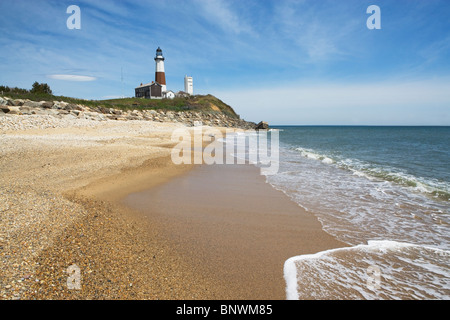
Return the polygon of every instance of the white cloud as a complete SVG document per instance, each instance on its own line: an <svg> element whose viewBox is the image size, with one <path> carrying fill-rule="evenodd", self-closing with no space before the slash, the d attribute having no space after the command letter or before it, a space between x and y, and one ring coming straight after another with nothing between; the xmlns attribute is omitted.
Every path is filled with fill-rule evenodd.
<svg viewBox="0 0 450 320"><path fill-rule="evenodd" d="M308 62L320 62L328 60L332 60L353 54L354 50L359 48L352 43L356 43L355 38L355 34L362 29L357 18L360 16L353 13L354 8L346 3L340 3L339 6L332 6L326 3L321 3L323 5L311 6L309 2L293 0L289 1L282 1L276 3L274 15L274 28L277 34L289 42L291 48L294 47L299 49L298 51L305 53Z"/></svg>
<svg viewBox="0 0 450 320"><path fill-rule="evenodd" d="M232 11L226 1L220 0L196 0L197 4L200 6L203 17L213 23L216 24L225 31L230 31L235 34L246 33L252 33L252 30L250 26L238 16L236 12Z"/></svg>
<svg viewBox="0 0 450 320"><path fill-rule="evenodd" d="M57 80L69 81L86 82L98 80L97 79L96 77L79 75L61 74L54 74L52 75L48 75L49 78Z"/></svg>

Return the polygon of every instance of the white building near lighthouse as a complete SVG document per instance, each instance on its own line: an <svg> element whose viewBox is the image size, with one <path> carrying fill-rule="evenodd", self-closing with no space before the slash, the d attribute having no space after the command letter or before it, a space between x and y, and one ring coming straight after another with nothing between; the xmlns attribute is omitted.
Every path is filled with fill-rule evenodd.
<svg viewBox="0 0 450 320"><path fill-rule="evenodd" d="M190 95L193 95L193 78L186 75L184 79L184 91Z"/></svg>

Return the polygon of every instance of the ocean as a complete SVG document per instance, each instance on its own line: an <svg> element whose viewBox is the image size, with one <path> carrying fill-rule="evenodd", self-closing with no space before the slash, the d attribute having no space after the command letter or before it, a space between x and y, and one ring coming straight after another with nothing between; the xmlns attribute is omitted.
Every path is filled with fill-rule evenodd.
<svg viewBox="0 0 450 320"><path fill-rule="evenodd" d="M285 126L272 128L279 131L280 151L279 173L265 177L274 188L282 191L300 206L318 218L325 231L347 244L346 248L322 252L312 255L293 257L285 262L285 272L287 299L450 299L450 127L330 126Z"/></svg>

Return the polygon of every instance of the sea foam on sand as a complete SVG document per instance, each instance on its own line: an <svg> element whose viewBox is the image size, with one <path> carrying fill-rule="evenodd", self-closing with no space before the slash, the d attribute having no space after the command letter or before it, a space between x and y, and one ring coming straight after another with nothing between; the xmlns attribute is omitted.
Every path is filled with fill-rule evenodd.
<svg viewBox="0 0 450 320"><path fill-rule="evenodd" d="M367 245L360 245L323 251L315 254L296 256L285 261L284 268L284 276L286 283L286 296L288 300L307 299L415 299L450 299L450 252L432 247L392 241L369 241Z"/></svg>

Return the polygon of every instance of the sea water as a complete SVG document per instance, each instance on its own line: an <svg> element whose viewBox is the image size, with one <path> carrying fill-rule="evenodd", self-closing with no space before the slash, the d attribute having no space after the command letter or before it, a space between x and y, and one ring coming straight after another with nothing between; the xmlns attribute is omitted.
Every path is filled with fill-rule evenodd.
<svg viewBox="0 0 450 320"><path fill-rule="evenodd" d="M348 247L310 255L293 257L286 261L284 269L288 299L450 299L450 127L419 127L291 126L273 128L279 130L280 148L280 166L277 174L267 176L267 181L275 188L283 191L294 201L319 219L325 231L348 245Z"/></svg>

